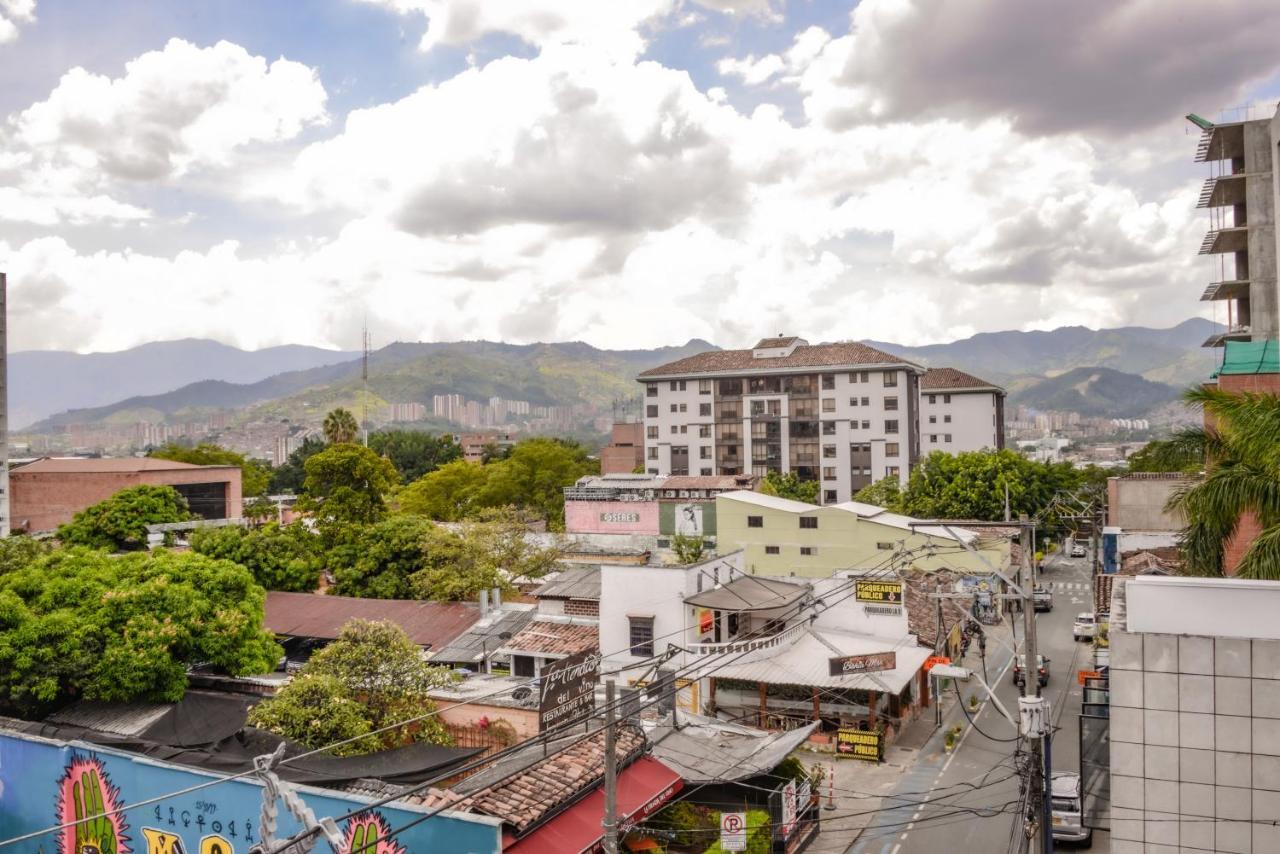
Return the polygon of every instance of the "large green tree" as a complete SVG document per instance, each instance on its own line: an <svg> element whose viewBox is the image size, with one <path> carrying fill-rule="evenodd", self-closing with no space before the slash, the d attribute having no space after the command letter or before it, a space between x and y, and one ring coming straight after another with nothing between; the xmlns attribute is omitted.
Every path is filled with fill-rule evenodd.
<svg viewBox="0 0 1280 854"><path fill-rule="evenodd" d="M1235 393L1203 388L1189 390L1184 397L1212 417L1213 425L1195 434L1183 434L1178 440L1188 446L1199 445L1204 472L1189 488L1176 493L1170 505L1184 513L1188 522L1181 541L1185 572L1197 575L1216 576L1225 573L1224 550L1244 519L1251 517L1261 528L1234 570L1239 577L1280 580L1280 398L1269 394Z"/></svg>
<svg viewBox="0 0 1280 854"><path fill-rule="evenodd" d="M306 475L305 464L308 459L326 448L326 443L318 437L309 436L304 439L302 444L289 455L285 462L273 470L269 490L273 494L296 494L302 491Z"/></svg>
<svg viewBox="0 0 1280 854"><path fill-rule="evenodd" d="M24 568L0 576L0 703L24 713L40 712L72 697L124 702L136 700L176 701L186 689L188 666L201 663L235 675L269 672L275 667L281 650L262 626L264 594L245 567L197 554L162 551L114 557L98 550L71 547L37 558Z"/></svg>
<svg viewBox="0 0 1280 854"><path fill-rule="evenodd" d="M1202 429L1189 429L1178 432L1168 439L1152 441L1128 456L1125 464L1130 472L1199 472L1204 466L1205 434Z"/></svg>
<svg viewBox="0 0 1280 854"><path fill-rule="evenodd" d="M765 494L813 504L817 502L818 497L819 485L816 480L802 480L793 472L784 473L773 471L769 471L764 478L761 484L761 492Z"/></svg>
<svg viewBox="0 0 1280 854"><path fill-rule="evenodd" d="M252 711L248 722L311 747L323 746L338 738L365 737L334 752L346 755L365 753L414 741L438 744L451 744L449 733L433 713L436 707L428 695L431 690L456 681L456 675L446 668L427 664L418 648L397 625L388 621L353 620L345 625L338 639L314 654L294 681ZM416 722L375 735L365 735L416 717Z"/></svg>
<svg viewBox="0 0 1280 854"><path fill-rule="evenodd" d="M461 459L462 450L451 434L434 434L424 431L389 430L371 433L368 438L368 447L377 453L390 459L400 473L403 483L410 483L450 462Z"/></svg>
<svg viewBox="0 0 1280 854"><path fill-rule="evenodd" d="M355 444L343 443L333 445L307 459L305 465L304 498L298 502L299 508L313 513L323 525L372 524L383 517L386 507L386 497L398 484L399 476L391 462L369 449Z"/></svg>
<svg viewBox="0 0 1280 854"><path fill-rule="evenodd" d="M350 443L354 442L359 433L359 424L353 414L345 408L337 408L328 413L323 422L322 428L328 442L332 444Z"/></svg>
<svg viewBox="0 0 1280 854"><path fill-rule="evenodd" d="M119 491L110 497L75 514L72 521L57 528L57 537L64 545L78 545L111 550L137 550L147 547L147 525L186 521L192 518L185 499L169 486L139 485Z"/></svg>
<svg viewBox="0 0 1280 854"><path fill-rule="evenodd" d="M193 550L208 557L230 560L250 570L258 584L269 590L310 592L316 590L325 563L320 538L301 523L286 525L271 522L259 528L247 529L237 526L196 529L188 539Z"/></svg>
<svg viewBox="0 0 1280 854"><path fill-rule="evenodd" d="M271 478L271 470L261 461L248 459L243 455L211 443L202 443L193 447L186 447L171 443L149 453L150 457L200 465L234 465L240 467L242 472L242 494L247 497L263 495L267 491Z"/></svg>
<svg viewBox="0 0 1280 854"><path fill-rule="evenodd" d="M485 466L460 460L445 464L408 485L398 495L398 504L403 511L441 521L457 521L481 509L480 496L488 481L488 472Z"/></svg>
<svg viewBox="0 0 1280 854"><path fill-rule="evenodd" d="M0 538L0 575L22 569L52 550L52 546L47 540L39 540L23 535L14 534L7 537Z"/></svg>
<svg viewBox="0 0 1280 854"><path fill-rule="evenodd" d="M897 475L889 475L859 490L852 498L856 501L873 505L895 512L900 512L903 497L900 479Z"/></svg>
<svg viewBox="0 0 1280 854"><path fill-rule="evenodd" d="M1009 449L965 452L954 455L939 451L932 452L912 471L898 509L902 512L920 518L968 519L998 521L1004 518L1006 487L1011 517L1016 519L1021 512L1033 517L1047 507L1055 493L1078 486L1083 476L1068 463L1048 463L1033 461Z"/></svg>

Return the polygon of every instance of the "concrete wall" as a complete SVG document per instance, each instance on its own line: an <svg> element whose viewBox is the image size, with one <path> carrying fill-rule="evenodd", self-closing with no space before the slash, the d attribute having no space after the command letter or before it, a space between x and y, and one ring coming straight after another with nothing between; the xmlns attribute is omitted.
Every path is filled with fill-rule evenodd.
<svg viewBox="0 0 1280 854"><path fill-rule="evenodd" d="M1275 225L1276 192L1273 151L1276 139L1272 131L1273 122L1257 121L1244 124L1245 171L1250 177L1245 178L1249 254L1251 333L1253 340L1276 338L1280 325L1277 310L1277 241Z"/></svg>
<svg viewBox="0 0 1280 854"><path fill-rule="evenodd" d="M1186 525L1184 514L1165 511L1165 506L1175 491L1188 483L1188 479L1180 477L1169 477L1159 473L1152 476L1138 474L1108 479L1108 494L1107 525L1131 531L1181 531Z"/></svg>
<svg viewBox="0 0 1280 854"><path fill-rule="evenodd" d="M90 472L74 473L25 471L20 467L10 471L12 520L14 528L32 532L52 530L71 520L75 513L110 497L121 490L138 485L167 485L224 483L228 519L242 515L241 470L234 466L208 466L198 468L132 472Z"/></svg>
<svg viewBox="0 0 1280 854"><path fill-rule="evenodd" d="M953 453L998 448L1000 443L999 396L992 392L969 392L965 393L923 390L920 395L921 400L920 411L921 451L924 455L937 450ZM949 435L952 441L945 441Z"/></svg>
<svg viewBox="0 0 1280 854"><path fill-rule="evenodd" d="M644 534L656 536L659 532L659 507L657 501L593 501L571 500L565 502L565 516L566 532L576 534Z"/></svg>
<svg viewBox="0 0 1280 854"><path fill-rule="evenodd" d="M1118 854L1158 851L1280 852L1280 828L1272 824L1280 815L1280 641L1121 631L1113 623L1110 636L1111 852Z"/></svg>
<svg viewBox="0 0 1280 854"><path fill-rule="evenodd" d="M539 729L537 711L503 706L494 706L473 702L460 705L458 700L442 697L434 699L439 710L438 716L444 723L464 727L476 727L481 718L487 718L491 723L500 719L511 723L521 741L538 735Z"/></svg>

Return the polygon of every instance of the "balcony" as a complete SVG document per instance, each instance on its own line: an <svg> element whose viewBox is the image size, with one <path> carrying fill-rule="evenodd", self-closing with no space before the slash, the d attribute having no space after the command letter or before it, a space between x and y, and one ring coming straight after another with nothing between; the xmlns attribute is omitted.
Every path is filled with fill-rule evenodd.
<svg viewBox="0 0 1280 854"><path fill-rule="evenodd" d="M1245 203L1246 173L1241 172L1233 174L1207 178L1202 188L1197 205L1198 208L1207 208L1231 206Z"/></svg>
<svg viewBox="0 0 1280 854"><path fill-rule="evenodd" d="M1251 279L1235 279L1210 283L1206 288L1201 297L1201 301L1235 300L1249 298Z"/></svg>
<svg viewBox="0 0 1280 854"><path fill-rule="evenodd" d="M1206 234L1198 254L1218 254L1248 250L1248 228L1241 226L1210 230Z"/></svg>
<svg viewBox="0 0 1280 854"><path fill-rule="evenodd" d="M722 654L743 654L739 657L734 659L735 663L756 660L767 656L760 654L784 645L789 645L802 635L809 625L808 620L802 620L774 635L741 640L734 640L718 643L698 643L689 645L687 649L690 655L698 657Z"/></svg>
<svg viewBox="0 0 1280 854"><path fill-rule="evenodd" d="M1220 333L1215 334L1206 339L1201 347L1219 347L1224 345L1227 340L1249 340L1251 337L1251 327L1247 324L1234 324L1225 331Z"/></svg>

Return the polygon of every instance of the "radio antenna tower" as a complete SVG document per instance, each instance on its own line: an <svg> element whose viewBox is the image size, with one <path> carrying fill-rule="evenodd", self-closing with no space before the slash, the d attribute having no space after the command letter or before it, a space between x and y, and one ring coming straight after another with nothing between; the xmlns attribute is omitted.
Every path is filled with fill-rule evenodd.
<svg viewBox="0 0 1280 854"><path fill-rule="evenodd" d="M363 385L361 425L362 431L362 441L364 446L368 447L368 389L369 363L371 344L371 339L367 324L367 314L362 334L362 377Z"/></svg>

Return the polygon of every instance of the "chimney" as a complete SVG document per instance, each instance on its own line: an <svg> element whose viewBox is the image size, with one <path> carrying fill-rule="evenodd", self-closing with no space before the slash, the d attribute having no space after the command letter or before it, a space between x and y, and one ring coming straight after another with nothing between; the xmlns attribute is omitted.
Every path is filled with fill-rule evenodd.
<svg viewBox="0 0 1280 854"><path fill-rule="evenodd" d="M492 602L494 610L500 610L502 606L502 596L500 587L496 586L492 588Z"/></svg>
<svg viewBox="0 0 1280 854"><path fill-rule="evenodd" d="M481 617L484 617L489 612L489 590L485 589L480 591L480 595L479 604Z"/></svg>

